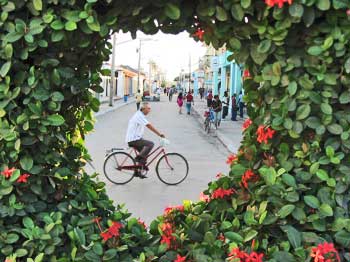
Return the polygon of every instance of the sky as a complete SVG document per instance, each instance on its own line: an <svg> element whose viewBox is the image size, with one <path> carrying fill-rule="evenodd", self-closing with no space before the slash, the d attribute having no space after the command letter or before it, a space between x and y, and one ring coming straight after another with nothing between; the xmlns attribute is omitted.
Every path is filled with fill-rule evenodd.
<svg viewBox="0 0 350 262"><path fill-rule="evenodd" d="M141 66L147 74L149 67L147 63L151 60L155 61L166 73L167 80L171 81L180 74L182 68L185 72L189 72L189 67L190 55L191 57L191 67L192 71L198 67L199 58L205 54L206 48L201 42L197 42L191 38L187 32L183 32L177 35L164 34L160 32L154 35L146 35L141 32L137 32L137 39L142 39L141 56ZM115 61L116 65L128 65L136 69L138 66L138 56L137 49L139 45L139 40L132 40L130 33L118 33L116 43L117 41Z"/></svg>

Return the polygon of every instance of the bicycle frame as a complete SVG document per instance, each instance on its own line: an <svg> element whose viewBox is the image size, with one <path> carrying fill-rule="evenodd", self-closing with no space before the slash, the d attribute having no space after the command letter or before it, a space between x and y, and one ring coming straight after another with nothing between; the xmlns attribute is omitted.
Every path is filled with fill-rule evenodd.
<svg viewBox="0 0 350 262"><path fill-rule="evenodd" d="M159 146L147 155L146 160L151 156L156 153L156 154L152 159L151 161L147 162L148 163L144 166L148 166L147 167L157 159L161 154L165 155L166 153L165 149L161 146ZM138 168L142 166L143 165L138 165L124 166L125 161L126 163L127 158L127 156L122 162L120 168L120 169L133 170ZM136 156L138 155L136 148L135 150L135 148L131 148L128 153L131 155L132 155L133 151ZM166 161L169 166L170 167L172 168L168 161L167 157L166 160ZM157 153L155 152L160 151Z"/></svg>

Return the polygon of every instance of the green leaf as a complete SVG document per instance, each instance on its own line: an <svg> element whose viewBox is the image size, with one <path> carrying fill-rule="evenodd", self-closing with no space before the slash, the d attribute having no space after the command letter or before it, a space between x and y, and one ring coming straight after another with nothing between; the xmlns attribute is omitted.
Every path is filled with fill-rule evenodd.
<svg viewBox="0 0 350 262"><path fill-rule="evenodd" d="M291 96L295 95L297 91L297 83L294 81L293 81L289 83L288 87L288 91L290 95Z"/></svg>
<svg viewBox="0 0 350 262"><path fill-rule="evenodd" d="M316 209L319 208L320 204L319 200L314 196L310 195L306 195L308 196L304 196L304 202L309 206L312 208Z"/></svg>
<svg viewBox="0 0 350 262"><path fill-rule="evenodd" d="M225 232L224 234L226 238L234 242L238 243L242 243L243 241L243 237L237 233L233 232Z"/></svg>
<svg viewBox="0 0 350 262"><path fill-rule="evenodd" d="M7 235L4 242L7 244L13 244L19 240L19 236L17 234L11 233Z"/></svg>
<svg viewBox="0 0 350 262"><path fill-rule="evenodd" d="M287 205L286 205L281 208L278 212L277 215L281 217L279 218L284 218L293 212L295 208L295 205L291 204Z"/></svg>
<svg viewBox="0 0 350 262"><path fill-rule="evenodd" d="M321 110L324 114L331 115L333 110L332 111L332 107L327 103L322 103L321 106Z"/></svg>
<svg viewBox="0 0 350 262"><path fill-rule="evenodd" d="M229 42L230 46L234 49L232 50L239 50L241 47L241 43L237 38L233 37L231 38L230 38Z"/></svg>
<svg viewBox="0 0 350 262"><path fill-rule="evenodd" d="M311 108L309 104L306 104L302 105L297 109L296 114L296 118L297 120L301 120L307 118L309 115L311 111Z"/></svg>
<svg viewBox="0 0 350 262"><path fill-rule="evenodd" d="M86 240L84 232L79 228L74 228L74 233L76 237L81 245L85 245L86 244Z"/></svg>
<svg viewBox="0 0 350 262"><path fill-rule="evenodd" d="M289 14L293 17L301 18L303 16L304 10L303 6L301 4L293 3L293 4L289 6Z"/></svg>
<svg viewBox="0 0 350 262"><path fill-rule="evenodd" d="M77 29L77 25L76 23L72 21L69 21L65 23L65 29L68 31L73 31Z"/></svg>
<svg viewBox="0 0 350 262"><path fill-rule="evenodd" d="M349 74L350 72L350 57L346 59L344 66L346 73Z"/></svg>
<svg viewBox="0 0 350 262"><path fill-rule="evenodd" d="M310 27L314 22L315 18L315 12L314 8L310 7L306 7L303 16L303 20L306 26L306 27Z"/></svg>
<svg viewBox="0 0 350 262"><path fill-rule="evenodd" d="M324 51L321 46L313 46L309 48L308 48L307 52L311 55L314 56L318 56Z"/></svg>
<svg viewBox="0 0 350 262"><path fill-rule="evenodd" d="M57 114L58 115L49 115L47 118L47 119L50 123L50 124L54 126L58 126L62 125L65 121L63 117L62 116Z"/></svg>
<svg viewBox="0 0 350 262"><path fill-rule="evenodd" d="M12 57L13 53L13 49L12 44L7 44L4 49L4 53L6 58L9 59Z"/></svg>
<svg viewBox="0 0 350 262"><path fill-rule="evenodd" d="M261 53L267 53L269 50L271 46L271 40L267 39L265 40L264 40L259 44L258 48L258 52Z"/></svg>
<svg viewBox="0 0 350 262"><path fill-rule="evenodd" d="M331 206L325 203L323 203L320 207L319 209L320 213L324 216L333 216L333 211Z"/></svg>
<svg viewBox="0 0 350 262"><path fill-rule="evenodd" d="M26 228L31 229L35 228L34 227L34 223L33 221L30 217L27 217L23 218L23 224Z"/></svg>
<svg viewBox="0 0 350 262"><path fill-rule="evenodd" d="M40 11L42 10L42 0L33 0L33 5L35 10Z"/></svg>
<svg viewBox="0 0 350 262"><path fill-rule="evenodd" d="M241 6L245 9L249 8L251 4L251 0L241 0Z"/></svg>
<svg viewBox="0 0 350 262"><path fill-rule="evenodd" d="M274 185L276 182L277 175L275 169L271 167L267 168L268 167L263 167L259 169L259 173L261 174L265 181L267 185Z"/></svg>
<svg viewBox="0 0 350 262"><path fill-rule="evenodd" d="M0 70L0 75L1 77L5 77L6 76L8 72L11 67L11 61L6 61L8 62L5 62L2 66Z"/></svg>
<svg viewBox="0 0 350 262"><path fill-rule="evenodd" d="M31 171L30 170L33 166L33 159L29 156L25 156L20 159L20 164L22 168L23 169L27 171Z"/></svg>
<svg viewBox="0 0 350 262"><path fill-rule="evenodd" d="M283 174L282 177L283 182L289 186L296 188L297 187L295 178L291 175L287 174Z"/></svg>
<svg viewBox="0 0 350 262"><path fill-rule="evenodd" d="M342 104L346 104L350 103L350 92L348 91L346 91L342 93L339 98L339 102Z"/></svg>
<svg viewBox="0 0 350 262"><path fill-rule="evenodd" d="M247 242L251 240L258 235L258 232L254 230L250 230L245 236L244 238L244 242Z"/></svg>
<svg viewBox="0 0 350 262"><path fill-rule="evenodd" d="M287 236L289 241L295 249L301 246L301 244L302 236L300 232L293 227L292 226L288 226L285 228L287 231Z"/></svg>
<svg viewBox="0 0 350 262"><path fill-rule="evenodd" d="M316 6L317 6L320 10L325 11L330 9L330 0L317 0Z"/></svg>
<svg viewBox="0 0 350 262"><path fill-rule="evenodd" d="M323 181L327 181L329 177L326 171L322 169L320 169L316 171L316 174L319 179Z"/></svg>
<svg viewBox="0 0 350 262"><path fill-rule="evenodd" d="M44 253L41 253L35 257L34 262L42 262L44 257Z"/></svg>
<svg viewBox="0 0 350 262"><path fill-rule="evenodd" d="M341 126L338 124L330 124L332 125L328 125L327 128L327 129L331 134L340 135L343 133L343 129L342 126Z"/></svg>
<svg viewBox="0 0 350 262"><path fill-rule="evenodd" d="M335 239L337 243L345 247L350 246L350 233L344 230L342 230L340 231L335 234Z"/></svg>
<svg viewBox="0 0 350 262"><path fill-rule="evenodd" d="M62 30L64 27L64 25L62 21L60 20L57 20L53 21L50 25L52 29L57 30Z"/></svg>
<svg viewBox="0 0 350 262"><path fill-rule="evenodd" d="M108 249L104 254L103 259L102 257L103 261L107 261L112 259L116 257L117 253L117 250L115 249Z"/></svg>
<svg viewBox="0 0 350 262"><path fill-rule="evenodd" d="M178 6L174 4L170 3L167 3L165 6L165 12L166 16L167 16L172 19L174 20L178 20L180 18L181 12Z"/></svg>
<svg viewBox="0 0 350 262"><path fill-rule="evenodd" d="M234 19L238 21L242 21L244 17L244 12L240 4L236 4L231 7L231 13Z"/></svg>
<svg viewBox="0 0 350 262"><path fill-rule="evenodd" d="M13 32L11 32L5 36L5 41L9 42L10 43L16 42L18 40L23 37L23 34L15 31Z"/></svg>
<svg viewBox="0 0 350 262"><path fill-rule="evenodd" d="M328 36L325 40L323 46L321 47L325 50L329 49L333 44L334 40L332 36Z"/></svg>
<svg viewBox="0 0 350 262"><path fill-rule="evenodd" d="M220 6L216 6L216 17L218 20L223 22L227 20L228 18L228 16L226 10Z"/></svg>

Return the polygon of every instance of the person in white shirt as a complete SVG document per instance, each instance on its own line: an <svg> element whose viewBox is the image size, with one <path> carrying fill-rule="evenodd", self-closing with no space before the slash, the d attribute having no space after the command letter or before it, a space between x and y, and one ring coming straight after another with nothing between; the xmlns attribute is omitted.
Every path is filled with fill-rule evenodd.
<svg viewBox="0 0 350 262"><path fill-rule="evenodd" d="M165 136L161 133L146 119L146 115L148 115L151 109L149 103L145 102L141 104L140 110L135 113L129 121L127 131L126 137L126 141L130 147L135 148L139 153L135 159L139 164L144 165L146 164L147 156L150 152L154 146L154 143L151 141L143 139L144 132L145 126L153 132L160 137L164 138Z"/></svg>

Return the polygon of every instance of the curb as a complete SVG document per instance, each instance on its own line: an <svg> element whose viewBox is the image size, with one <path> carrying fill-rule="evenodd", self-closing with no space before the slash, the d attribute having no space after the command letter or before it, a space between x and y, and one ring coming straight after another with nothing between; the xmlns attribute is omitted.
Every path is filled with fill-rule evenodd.
<svg viewBox="0 0 350 262"><path fill-rule="evenodd" d="M120 108L135 102L135 100L133 99L131 99L126 102L118 103L112 107L108 107L107 109L103 111L99 111L94 114L95 117L99 117L106 114L114 111Z"/></svg>

